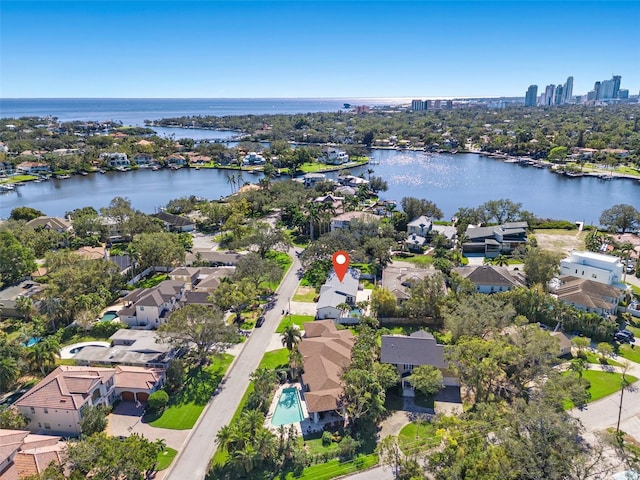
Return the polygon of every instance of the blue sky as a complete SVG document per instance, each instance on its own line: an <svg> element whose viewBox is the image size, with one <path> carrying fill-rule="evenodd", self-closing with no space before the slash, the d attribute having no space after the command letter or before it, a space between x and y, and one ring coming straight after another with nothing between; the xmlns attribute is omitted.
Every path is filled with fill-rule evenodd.
<svg viewBox="0 0 640 480"><path fill-rule="evenodd" d="M1 0L0 5L0 97L368 97L523 96L529 84L563 83L568 75L574 75L574 94L590 91L595 81L622 74L622 87L637 95L640 86L640 2L364 2L300 2L128 1L41 2Z"/></svg>

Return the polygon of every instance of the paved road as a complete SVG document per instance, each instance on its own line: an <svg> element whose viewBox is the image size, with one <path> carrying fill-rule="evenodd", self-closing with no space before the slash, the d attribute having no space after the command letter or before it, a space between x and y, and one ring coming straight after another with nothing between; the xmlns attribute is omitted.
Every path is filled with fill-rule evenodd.
<svg viewBox="0 0 640 480"><path fill-rule="evenodd" d="M249 383L249 376L257 367L281 319L281 310L289 308L289 300L293 295L298 284L297 272L302 267L293 249L289 253L295 260L277 290L276 304L273 309L266 313L264 326L254 329L241 352L236 358L229 371L222 392L210 401L164 479L171 480L200 480L204 478L208 470L209 463L216 450L215 438L218 431L230 422L241 399Z"/></svg>

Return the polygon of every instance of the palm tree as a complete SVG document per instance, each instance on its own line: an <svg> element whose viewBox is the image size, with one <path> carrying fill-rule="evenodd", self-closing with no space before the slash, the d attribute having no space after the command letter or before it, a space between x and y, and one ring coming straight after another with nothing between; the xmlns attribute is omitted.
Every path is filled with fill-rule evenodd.
<svg viewBox="0 0 640 480"><path fill-rule="evenodd" d="M291 371L291 376L294 381L297 375L297 370L302 366L303 362L303 357L300 351L296 347L296 349L290 351L289 356L289 363Z"/></svg>
<svg viewBox="0 0 640 480"><path fill-rule="evenodd" d="M232 443L234 436L234 428L230 425L224 425L218 432L216 436L216 442L218 443L219 447L228 452L230 451L230 447Z"/></svg>
<svg viewBox="0 0 640 480"><path fill-rule="evenodd" d="M314 203L310 203L308 207L309 230L310 234L310 240L313 241L314 239L314 223L318 221L320 217L320 213L318 205Z"/></svg>
<svg viewBox="0 0 640 480"><path fill-rule="evenodd" d="M492 263L495 265L500 266L506 266L510 263L508 259L505 255L501 254L499 255L495 259L494 258Z"/></svg>
<svg viewBox="0 0 640 480"><path fill-rule="evenodd" d="M626 282L627 268L629 261L631 253L635 251L633 243L626 242L618 247L617 252L626 260L624 263L624 269L623 267L624 273L623 282Z"/></svg>
<svg viewBox="0 0 640 480"><path fill-rule="evenodd" d="M286 347L290 352L294 350L301 339L302 335L297 325L289 324L284 329L281 336L282 345Z"/></svg>
<svg viewBox="0 0 640 480"><path fill-rule="evenodd" d="M57 338L53 337L49 337L35 344L30 350L27 355L32 368L40 370L43 375L45 375L47 367L55 365L56 358L59 354L60 348Z"/></svg>
<svg viewBox="0 0 640 480"><path fill-rule="evenodd" d="M5 356L0 359L0 390L4 392L9 391L13 386L20 376L21 371L16 359L12 357Z"/></svg>
<svg viewBox="0 0 640 480"><path fill-rule="evenodd" d="M251 445L247 445L246 449L239 450L235 450L231 458L231 463L236 470L237 471L242 471L247 474L253 470L255 466L256 454L255 449Z"/></svg>
<svg viewBox="0 0 640 480"><path fill-rule="evenodd" d="M57 297L50 297L42 300L40 304L39 311L44 315L51 321L52 325L52 330L56 332L57 328L56 321L60 319L64 311L62 304L61 299Z"/></svg>
<svg viewBox="0 0 640 480"><path fill-rule="evenodd" d="M34 311L34 306L32 298L28 296L22 296L17 298L15 303L17 312L23 317L25 321L29 321Z"/></svg>
<svg viewBox="0 0 640 480"><path fill-rule="evenodd" d="M336 306L337 309L341 311L341 313L343 316L351 310L351 305L350 305L347 303L344 302L337 305Z"/></svg>
<svg viewBox="0 0 640 480"><path fill-rule="evenodd" d="M256 451L259 457L263 462L269 460L273 461L277 455L276 438L272 432L265 428L260 428L255 435L253 441Z"/></svg>
<svg viewBox="0 0 640 480"><path fill-rule="evenodd" d="M264 414L258 410L249 410L244 412L243 413L241 419L243 426L248 432L251 439L252 439L256 433L262 426L264 424L265 418Z"/></svg>

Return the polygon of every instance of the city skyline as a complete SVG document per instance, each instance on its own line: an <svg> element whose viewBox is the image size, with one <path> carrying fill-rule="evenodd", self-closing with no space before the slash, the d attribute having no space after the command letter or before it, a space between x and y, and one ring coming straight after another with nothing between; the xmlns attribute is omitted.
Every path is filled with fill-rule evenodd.
<svg viewBox="0 0 640 480"><path fill-rule="evenodd" d="M598 79L620 74L632 96L640 90L640 53L633 46L640 43L640 35L632 24L602 20L637 17L640 12L640 2L496 2L237 2L33 2L3 1L0 5L1 98L319 98L439 98L522 97L528 85L544 86L549 80L574 77L573 95L587 94ZM543 22L529 13L552 7L556 15ZM591 41L597 27L599 42ZM564 55L556 55L561 44Z"/></svg>

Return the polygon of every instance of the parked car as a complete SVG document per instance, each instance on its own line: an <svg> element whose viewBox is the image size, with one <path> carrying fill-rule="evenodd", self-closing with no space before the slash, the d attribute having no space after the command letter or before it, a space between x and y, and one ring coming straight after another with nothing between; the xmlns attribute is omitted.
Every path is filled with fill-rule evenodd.
<svg viewBox="0 0 640 480"><path fill-rule="evenodd" d="M634 334L631 332L627 330L620 330L614 334L614 339L622 343L630 343L634 341Z"/></svg>
<svg viewBox="0 0 640 480"><path fill-rule="evenodd" d="M265 318L264 316L259 316L257 320L255 325L256 327L260 327L264 324Z"/></svg>

